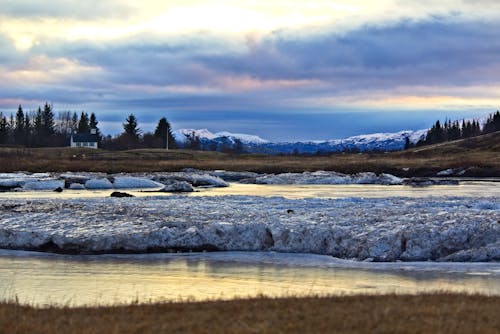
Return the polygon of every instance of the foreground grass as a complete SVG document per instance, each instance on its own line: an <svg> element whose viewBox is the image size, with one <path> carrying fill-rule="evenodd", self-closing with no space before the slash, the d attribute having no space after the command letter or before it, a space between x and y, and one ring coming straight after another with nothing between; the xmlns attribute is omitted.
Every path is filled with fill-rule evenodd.
<svg viewBox="0 0 500 334"><path fill-rule="evenodd" d="M449 168L468 168L465 176L500 176L500 132L469 139L419 148L401 152L352 154L333 154L329 156L276 156L256 154L252 155L232 155L215 152L203 152L199 151L148 149L115 152L100 150L61 148L41 148L37 149L0 147L0 172L26 171L37 172L91 171L113 173L130 172L178 171L184 168L194 168L208 170L221 169L239 171L251 171L267 173L312 171L319 170L332 170L345 173L354 173L368 171L379 173L385 172L401 176L430 176L441 170Z"/></svg>
<svg viewBox="0 0 500 334"><path fill-rule="evenodd" d="M489 297L473 295L443 294L429 295L404 296L398 295L292 298L274 299L262 298L243 300L185 303L172 303L152 305L139 305L92 308L54 308L42 309L12 304L0 304L0 333L215 333L412 333L500 333L500 297Z"/></svg>

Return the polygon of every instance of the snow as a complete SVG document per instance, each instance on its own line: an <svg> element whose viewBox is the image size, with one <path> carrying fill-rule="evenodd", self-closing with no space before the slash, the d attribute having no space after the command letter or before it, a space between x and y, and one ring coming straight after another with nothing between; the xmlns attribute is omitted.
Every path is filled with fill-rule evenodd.
<svg viewBox="0 0 500 334"><path fill-rule="evenodd" d="M319 171L315 172L293 173L272 174L255 177L255 183L260 184L372 184L395 185L402 184L404 180L390 174L383 174L377 175L371 172L360 173L351 175L328 171Z"/></svg>
<svg viewBox="0 0 500 334"><path fill-rule="evenodd" d="M291 154L296 152L310 154L315 154L318 152L339 152L352 150L367 151L389 151L402 150L405 145L406 138L409 138L410 142L415 143L424 138L426 134L427 130L405 130L394 133L378 133L359 135L341 139L335 139L323 141L316 140L312 141L288 142L274 142L255 144L246 147L246 151L257 153L266 153L270 154L283 153Z"/></svg>
<svg viewBox="0 0 500 334"><path fill-rule="evenodd" d="M210 144L216 144L226 137L233 145L236 139L240 140L245 146L245 150L252 153L266 153L270 154L285 153L290 154L296 152L313 154L317 152L337 152L354 149L358 149L362 151L368 151L372 150L387 151L402 150L405 144L406 138L409 138L410 142L415 143L424 138L428 129L416 130L405 130L394 133L376 133L359 135L341 139L303 141L295 142L272 142L261 138L255 135L233 133L225 131L213 133L207 129L180 129L173 132L175 140L180 143L186 143L187 138L194 135L202 141L204 147L210 147Z"/></svg>
<svg viewBox="0 0 500 334"><path fill-rule="evenodd" d="M277 197L269 198L246 196L201 197L171 196L147 198L128 198L17 200L4 200L0 202L0 247L15 249L53 249L58 247L60 251L85 253L126 251L145 252L152 249L174 250L267 251L322 254L344 259L375 261L500 261L500 197L483 198L479 203L472 197L391 198L373 199L350 198L344 199L306 199L294 200Z"/></svg>
<svg viewBox="0 0 500 334"><path fill-rule="evenodd" d="M188 137L194 135L200 139L213 140L224 137L241 140L240 141L245 144L261 144L268 143L268 141L259 137L260 136L245 134L237 133L233 133L226 131L219 132L215 133L210 132L208 129L180 129L173 132L173 135L176 141L181 143L185 143Z"/></svg>

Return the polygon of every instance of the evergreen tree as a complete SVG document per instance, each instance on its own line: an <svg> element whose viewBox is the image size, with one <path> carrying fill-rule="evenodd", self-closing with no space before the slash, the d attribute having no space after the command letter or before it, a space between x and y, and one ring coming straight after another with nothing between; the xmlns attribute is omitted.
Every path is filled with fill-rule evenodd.
<svg viewBox="0 0 500 334"><path fill-rule="evenodd" d="M165 117L164 117L159 120L159 121L154 133L155 137L161 140L163 149L164 148L168 148L173 149L176 148L176 144L175 139L171 131L171 127L170 124ZM168 143L168 147L167 146Z"/></svg>
<svg viewBox="0 0 500 334"><path fill-rule="evenodd" d="M50 144L50 137L54 135L55 132L54 127L55 124L54 119L53 107L47 103L45 103L44 108L42 115L43 133L45 137L45 140L46 144Z"/></svg>
<svg viewBox="0 0 500 334"><path fill-rule="evenodd" d="M25 124L25 118L23 110L21 105L19 105L18 108L16 115L16 119L14 131L14 140L16 144L20 145L25 144L25 132L24 128Z"/></svg>
<svg viewBox="0 0 500 334"><path fill-rule="evenodd" d="M0 112L0 144L6 144L8 140L9 132L8 122L5 116Z"/></svg>
<svg viewBox="0 0 500 334"><path fill-rule="evenodd" d="M483 129L483 133L489 133L493 132L500 131L500 110L495 113L490 115L487 120L485 124Z"/></svg>
<svg viewBox="0 0 500 334"><path fill-rule="evenodd" d="M199 137L199 135L198 137L194 131L191 133L186 135L186 142L185 147L192 150L200 150L201 148L201 141Z"/></svg>
<svg viewBox="0 0 500 334"><path fill-rule="evenodd" d="M405 139L404 150L406 150L413 147L413 146L408 136L406 136Z"/></svg>
<svg viewBox="0 0 500 334"><path fill-rule="evenodd" d="M89 127L90 129L94 129L98 139L98 143L100 146L102 137L100 131L98 127L98 122L94 113L91 113L89 121Z"/></svg>
<svg viewBox="0 0 500 334"><path fill-rule="evenodd" d="M24 141L27 146L30 146L31 144L32 138L31 140L32 134L32 127L30 117L28 113L25 114L24 127L24 134L25 136Z"/></svg>
<svg viewBox="0 0 500 334"><path fill-rule="evenodd" d="M33 126L33 140L35 144L35 146L40 146L43 142L44 140L43 135L43 121L42 112L40 107L38 107L38 108L35 115Z"/></svg>
<svg viewBox="0 0 500 334"><path fill-rule="evenodd" d="M77 131L78 129L78 116L76 112L73 112L73 114L71 120L71 133L73 133Z"/></svg>
<svg viewBox="0 0 500 334"><path fill-rule="evenodd" d="M241 140L237 138L234 140L233 151L236 154L240 154L244 152L244 146Z"/></svg>
<svg viewBox="0 0 500 334"><path fill-rule="evenodd" d="M124 130L126 135L131 139L138 142L141 131L138 127L137 118L132 114L130 114L126 119L125 123L123 125Z"/></svg>
<svg viewBox="0 0 500 334"><path fill-rule="evenodd" d="M77 126L78 133L90 133L90 129L89 120L88 114L82 111L80 117L80 119L78 123L78 128Z"/></svg>

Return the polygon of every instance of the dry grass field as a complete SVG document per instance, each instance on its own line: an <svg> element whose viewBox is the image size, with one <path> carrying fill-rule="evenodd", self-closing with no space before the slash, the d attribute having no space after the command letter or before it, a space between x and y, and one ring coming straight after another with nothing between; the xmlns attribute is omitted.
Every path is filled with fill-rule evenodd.
<svg viewBox="0 0 500 334"><path fill-rule="evenodd" d="M277 156L253 154L232 155L214 152L150 149L123 151L113 151L61 148L0 148L0 172L25 171L37 172L56 171L90 171L114 173L128 172L178 171L184 168L194 168L207 170L220 169L239 171L250 171L270 173L285 172L296 172L320 170L332 170L345 173L355 173L364 171L385 172L401 176L432 176L438 171L449 168L468 168L466 176L500 176L500 132L469 139L417 148L405 151L388 153L334 154L327 156Z"/></svg>
<svg viewBox="0 0 500 334"><path fill-rule="evenodd" d="M402 296L393 295L371 296L322 297L273 299L263 298L242 300L121 306L94 308L35 308L13 304L0 304L0 333L199 333L455 333L479 333L484 334L500 332L500 297L492 297L446 294Z"/></svg>

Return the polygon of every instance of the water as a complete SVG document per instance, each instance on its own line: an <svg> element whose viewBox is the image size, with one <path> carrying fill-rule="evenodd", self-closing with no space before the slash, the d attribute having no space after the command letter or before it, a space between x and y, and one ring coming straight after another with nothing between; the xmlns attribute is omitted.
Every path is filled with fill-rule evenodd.
<svg viewBox="0 0 500 334"><path fill-rule="evenodd" d="M384 185L261 185L232 183L229 187L221 188L205 188L193 193L187 193L186 196L226 196L230 195L271 196L279 196L291 199L310 198L342 198L353 197L370 198L403 197L419 198L433 196L489 197L500 196L500 184L495 182L465 181L457 185L443 185L423 187L415 187L399 185L388 186ZM0 194L0 199L53 198L84 198L107 197L115 190L64 190L61 194L49 191L5 192ZM121 190L138 197L153 196L170 196L173 194L167 193L151 192L151 190Z"/></svg>
<svg viewBox="0 0 500 334"><path fill-rule="evenodd" d="M374 294L387 293L413 293L449 291L500 295L500 264L398 263L377 264L338 260L325 256L297 254L261 253L244 253L238 252L216 253L126 255L77 256L46 254L16 251L0 251L0 300L17 300L21 303L41 306L52 305L80 306L85 305L109 305L136 302L143 303L161 301L229 299L239 297L274 296L338 295L368 293Z"/></svg>
<svg viewBox="0 0 500 334"><path fill-rule="evenodd" d="M48 305L106 305L139 302L220 299L265 295L269 296L380 293L416 293L442 291L449 291L500 295L500 263L483 264L411 263L365 263L337 260L327 256L296 254L256 253L220 253L76 256L0 250L0 300L17 300L23 304ZM227 188L203 189L185 196L221 196L234 195L279 196L290 198L330 198L363 197L368 198L403 197L456 196L471 197L500 196L499 183L466 181L454 186L434 186L419 188L406 186L358 185L256 185L234 184ZM0 199L27 198L77 198L108 197L111 191L66 190L62 193L46 192L20 192L0 193ZM170 194L152 193L130 190L135 196L170 196Z"/></svg>

